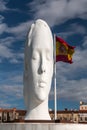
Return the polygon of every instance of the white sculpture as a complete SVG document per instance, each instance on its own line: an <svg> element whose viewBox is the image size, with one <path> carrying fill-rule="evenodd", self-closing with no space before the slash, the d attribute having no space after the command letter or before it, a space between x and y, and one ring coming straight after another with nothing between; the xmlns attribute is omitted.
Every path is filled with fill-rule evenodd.
<svg viewBox="0 0 87 130"><path fill-rule="evenodd" d="M35 21L36 22L32 24L27 37L27 40L25 48L25 57L24 74L24 98L27 109L27 113L25 117L25 120L49 120L51 119L49 115L48 106L48 98L51 86L51 84L53 73L53 40L51 31L49 27L46 22L40 19L39 19Z"/></svg>

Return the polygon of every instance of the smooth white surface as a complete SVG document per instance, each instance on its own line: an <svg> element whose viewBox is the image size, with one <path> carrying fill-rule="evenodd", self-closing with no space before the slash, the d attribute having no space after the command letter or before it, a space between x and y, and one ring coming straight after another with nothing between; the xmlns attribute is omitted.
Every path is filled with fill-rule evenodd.
<svg viewBox="0 0 87 130"><path fill-rule="evenodd" d="M48 108L48 98L51 86L52 79L53 73L53 40L51 31L49 27L46 22L40 19L36 21L32 24L27 37L25 49L25 57L24 74L24 98L27 109L27 113L25 119L26 120L30 120L28 119L35 120L49 120L51 119L49 115Z"/></svg>
<svg viewBox="0 0 87 130"><path fill-rule="evenodd" d="M39 123L35 124L34 122L33 124L31 123L32 124L26 123L2 123L4 124L0 124L0 130L87 130L87 125L85 124L64 124L60 123L62 124L58 124L52 123L53 124L41 123L43 124Z"/></svg>

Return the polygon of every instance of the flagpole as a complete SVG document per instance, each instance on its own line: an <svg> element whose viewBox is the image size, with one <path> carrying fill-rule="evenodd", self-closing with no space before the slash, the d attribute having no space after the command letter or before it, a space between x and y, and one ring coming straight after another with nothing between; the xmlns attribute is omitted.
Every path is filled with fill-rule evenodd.
<svg viewBox="0 0 87 130"><path fill-rule="evenodd" d="M57 117L57 103L56 90L56 44L55 33L54 35L54 118L56 121Z"/></svg>

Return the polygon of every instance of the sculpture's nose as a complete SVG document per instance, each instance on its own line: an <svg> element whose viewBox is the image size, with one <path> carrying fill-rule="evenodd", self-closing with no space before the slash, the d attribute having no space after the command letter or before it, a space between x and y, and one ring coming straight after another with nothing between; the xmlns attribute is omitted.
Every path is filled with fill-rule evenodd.
<svg viewBox="0 0 87 130"><path fill-rule="evenodd" d="M41 73L45 72L45 68L44 64L42 64L41 69Z"/></svg>
<svg viewBox="0 0 87 130"><path fill-rule="evenodd" d="M38 73L41 74L46 72L46 68L45 59L44 56L42 59L41 57L40 64L39 68Z"/></svg>

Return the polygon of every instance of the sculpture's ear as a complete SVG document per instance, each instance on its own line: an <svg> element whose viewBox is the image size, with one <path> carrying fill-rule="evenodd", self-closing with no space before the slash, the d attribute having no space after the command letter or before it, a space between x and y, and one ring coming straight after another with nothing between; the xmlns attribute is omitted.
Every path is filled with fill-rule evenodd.
<svg viewBox="0 0 87 130"><path fill-rule="evenodd" d="M35 24L33 23L30 28L27 36L27 44L29 47L32 39L33 31Z"/></svg>
<svg viewBox="0 0 87 130"><path fill-rule="evenodd" d="M24 54L25 52L24 61L24 79L25 81L28 77L28 59L29 55L28 54L29 48L31 44L32 39L33 31L35 24L32 24L27 35L25 46L25 50Z"/></svg>

